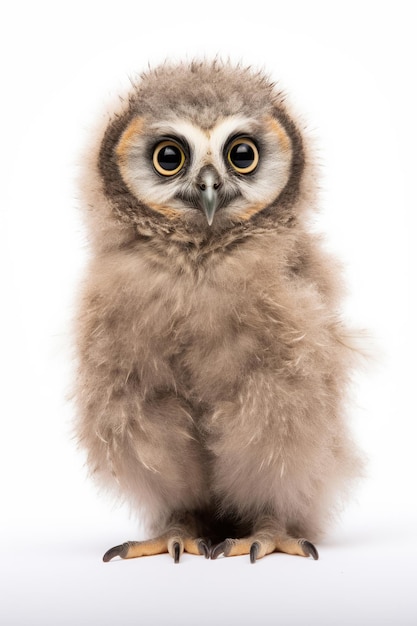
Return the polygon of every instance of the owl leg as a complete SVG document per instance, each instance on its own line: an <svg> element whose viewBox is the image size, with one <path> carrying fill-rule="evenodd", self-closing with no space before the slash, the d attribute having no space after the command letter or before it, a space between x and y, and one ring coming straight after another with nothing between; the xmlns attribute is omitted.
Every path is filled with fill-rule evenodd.
<svg viewBox="0 0 417 626"><path fill-rule="evenodd" d="M222 554L226 556L250 555L250 560L252 564L264 556L273 552L282 552L287 554L296 555L307 557L311 556L315 560L319 559L318 551L312 543L302 538L294 538L277 526L269 524L255 528L252 535L239 539L228 538L213 548L211 554L211 558L215 559Z"/></svg>
<svg viewBox="0 0 417 626"><path fill-rule="evenodd" d="M153 539L144 541L130 541L114 547L107 551L102 558L105 563L117 556L126 559L160 554L169 553L176 563L178 563L181 555L185 552L198 555L203 555L208 559L210 556L210 546L206 540L197 536L196 529L196 525L188 519L183 518L169 524L169 525L164 533Z"/></svg>

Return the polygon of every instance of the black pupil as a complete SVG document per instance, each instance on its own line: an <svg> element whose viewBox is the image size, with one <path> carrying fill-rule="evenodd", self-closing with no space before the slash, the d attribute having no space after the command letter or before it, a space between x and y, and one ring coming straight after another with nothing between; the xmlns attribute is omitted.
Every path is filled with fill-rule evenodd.
<svg viewBox="0 0 417 626"><path fill-rule="evenodd" d="M240 169L244 169L252 165L255 159L255 155L254 150L252 146L246 143L239 143L232 148L230 154L230 158L233 164Z"/></svg>
<svg viewBox="0 0 417 626"><path fill-rule="evenodd" d="M158 163L163 169L168 171L172 171L176 169L180 166L182 160L182 156L181 152L179 148L173 145L169 145L162 148L159 152L157 158Z"/></svg>

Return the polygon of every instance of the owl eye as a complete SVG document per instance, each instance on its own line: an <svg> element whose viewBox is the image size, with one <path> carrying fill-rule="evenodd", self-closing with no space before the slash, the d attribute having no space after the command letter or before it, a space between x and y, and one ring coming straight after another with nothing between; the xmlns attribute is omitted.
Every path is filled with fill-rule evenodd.
<svg viewBox="0 0 417 626"><path fill-rule="evenodd" d="M253 141L247 138L238 138L233 141L230 146L227 153L227 158L229 162L236 171L241 174L247 174L253 172L257 167L259 160L259 153L257 148Z"/></svg>
<svg viewBox="0 0 417 626"><path fill-rule="evenodd" d="M185 154L181 147L175 142L171 140L167 140L158 144L154 150L153 155L153 165L158 173L164 176L172 176L178 173L182 168L185 162Z"/></svg>

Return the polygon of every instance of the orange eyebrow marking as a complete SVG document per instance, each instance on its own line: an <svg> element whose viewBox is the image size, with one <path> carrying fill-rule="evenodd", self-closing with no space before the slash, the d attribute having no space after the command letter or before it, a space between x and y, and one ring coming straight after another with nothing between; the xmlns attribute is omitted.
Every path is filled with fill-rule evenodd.
<svg viewBox="0 0 417 626"><path fill-rule="evenodd" d="M116 148L116 153L120 158L124 158L126 152L131 145L133 137L142 133L144 122L141 117L135 117L123 132Z"/></svg>
<svg viewBox="0 0 417 626"><path fill-rule="evenodd" d="M268 116L266 122L272 132L277 135L279 142L284 150L291 150L291 144L290 139L284 129L281 125L274 117Z"/></svg>

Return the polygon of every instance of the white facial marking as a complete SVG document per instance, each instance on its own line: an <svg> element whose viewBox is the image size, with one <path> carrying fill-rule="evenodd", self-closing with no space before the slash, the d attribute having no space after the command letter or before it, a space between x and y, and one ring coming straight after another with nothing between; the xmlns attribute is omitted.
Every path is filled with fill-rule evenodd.
<svg viewBox="0 0 417 626"><path fill-rule="evenodd" d="M261 121L239 115L231 117L221 118L213 128L206 130L189 121L173 117L165 122L151 124L143 132L129 134L129 127L125 132L129 139L119 162L122 175L132 193L142 201L150 205L159 205L182 211L184 207L181 201L176 196L181 191L192 188L202 167L208 164L213 165L224 183L224 187L239 192L238 196L221 210L232 216L250 216L274 200L285 186L289 176L292 155L291 142L284 129L272 117ZM149 141L149 135L155 136L155 140L168 137L185 139L189 147L190 155L183 175L164 180L148 165L149 155L145 147L145 141ZM225 156L225 148L232 137L238 135L247 136L254 139L259 138L260 154L259 164L253 174L237 176L232 172Z"/></svg>

